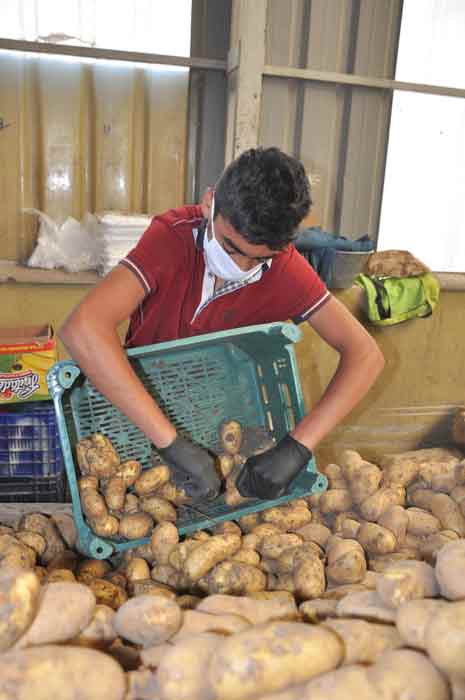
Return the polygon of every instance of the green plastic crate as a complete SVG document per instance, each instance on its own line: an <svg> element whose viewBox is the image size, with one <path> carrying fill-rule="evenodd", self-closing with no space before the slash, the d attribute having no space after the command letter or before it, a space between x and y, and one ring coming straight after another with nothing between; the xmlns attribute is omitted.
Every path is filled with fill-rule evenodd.
<svg viewBox="0 0 465 700"><path fill-rule="evenodd" d="M135 372L180 433L190 436L195 442L215 452L220 452L218 426L225 419L236 419L246 426L262 426L278 441L303 417L305 410L293 345L301 336L301 331L291 323L271 323L131 349L127 353ZM152 445L145 435L95 389L73 361L61 361L48 372L47 380L54 403L81 551L92 558L107 558L113 554L148 542L149 538L130 541L97 537L88 526L81 510L75 461L75 445L78 440L99 431L109 438L123 461L137 458L145 469L151 466ZM327 489L326 477L319 473L313 458L305 470L294 479L287 494L275 500L265 501L254 499L234 508L225 504L223 496L208 504L179 507L177 525L180 535L211 527L223 521L230 520Z"/></svg>

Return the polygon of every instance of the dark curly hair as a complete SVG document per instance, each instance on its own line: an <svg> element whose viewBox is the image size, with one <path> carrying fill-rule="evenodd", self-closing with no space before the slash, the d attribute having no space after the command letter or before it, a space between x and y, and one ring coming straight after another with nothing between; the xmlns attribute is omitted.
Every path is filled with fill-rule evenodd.
<svg viewBox="0 0 465 700"><path fill-rule="evenodd" d="M249 242L256 245L266 245L273 250L280 250L295 238L299 224L309 211L312 203L309 183L303 165L295 158L286 154L276 147L260 148L246 150L224 170L215 188L215 217L218 212Z"/></svg>

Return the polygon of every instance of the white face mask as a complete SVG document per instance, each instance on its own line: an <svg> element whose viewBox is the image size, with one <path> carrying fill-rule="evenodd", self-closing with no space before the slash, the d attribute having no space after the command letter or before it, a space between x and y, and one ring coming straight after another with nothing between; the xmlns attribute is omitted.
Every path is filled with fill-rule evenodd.
<svg viewBox="0 0 465 700"><path fill-rule="evenodd" d="M223 280L228 281L244 281L258 272L264 263L260 263L252 269L245 271L240 268L223 248L217 240L215 236L214 227L214 196L212 200L211 221L211 228L212 236L209 240L206 230L204 237L204 253L206 266L210 273Z"/></svg>

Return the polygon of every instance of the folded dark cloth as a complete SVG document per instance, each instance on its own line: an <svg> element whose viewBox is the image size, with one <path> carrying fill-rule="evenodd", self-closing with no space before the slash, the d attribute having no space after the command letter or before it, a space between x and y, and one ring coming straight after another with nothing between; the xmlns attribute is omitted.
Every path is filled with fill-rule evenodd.
<svg viewBox="0 0 465 700"><path fill-rule="evenodd" d="M372 241L368 235L364 235L355 240L348 239L343 236L338 236L324 231L319 227L312 227L300 230L294 242L296 249L303 254L327 286L331 286L332 281L333 265L336 251L369 252L374 251L374 246Z"/></svg>

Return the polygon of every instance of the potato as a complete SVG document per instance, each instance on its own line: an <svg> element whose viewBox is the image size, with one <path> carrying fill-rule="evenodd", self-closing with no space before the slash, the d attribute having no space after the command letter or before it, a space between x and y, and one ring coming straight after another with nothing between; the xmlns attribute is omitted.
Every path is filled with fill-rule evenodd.
<svg viewBox="0 0 465 700"><path fill-rule="evenodd" d="M217 564L221 561L234 554L240 549L241 539L238 535L215 535L206 542L202 543L189 554L185 562L184 571L191 581L196 582L207 573Z"/></svg>
<svg viewBox="0 0 465 700"><path fill-rule="evenodd" d="M370 496L360 504L360 512L364 519L373 522L377 522L381 515L387 510L394 505L403 505L405 501L405 488L398 486L383 487Z"/></svg>
<svg viewBox="0 0 465 700"><path fill-rule="evenodd" d="M128 591L131 596L148 595L156 595L174 600L176 600L176 593L166 585L160 584L151 579L144 580L140 580L130 581L128 585Z"/></svg>
<svg viewBox="0 0 465 700"><path fill-rule="evenodd" d="M302 625L298 623L277 621L255 626L224 640L213 653L209 667L208 676L213 694L223 700L242 700L285 689L289 686L304 682L319 674L326 672L337 667L343 659L343 646L338 636L332 631L321 626Z"/></svg>
<svg viewBox="0 0 465 700"><path fill-rule="evenodd" d="M188 610L183 613L182 624L179 630L171 639L171 643L178 644L181 640L192 637L192 635L208 632L228 636L242 631L251 626L248 621L237 614L217 614L213 615L197 610Z"/></svg>
<svg viewBox="0 0 465 700"><path fill-rule="evenodd" d="M394 623L396 615L394 610L385 606L380 599L376 591L370 590L366 591L360 591L349 593L339 600L337 607L337 613L339 617L347 617L360 618L372 621L377 621L389 623Z"/></svg>
<svg viewBox="0 0 465 700"><path fill-rule="evenodd" d="M147 513L158 523L167 521L171 522L175 522L177 517L176 511L172 504L156 495L152 495L148 496L142 496L140 499L140 507L143 512Z"/></svg>
<svg viewBox="0 0 465 700"><path fill-rule="evenodd" d="M57 511L53 513L51 517L51 520L53 524L58 531L66 546L71 549L76 548L78 540L78 534L75 522L73 517L70 513Z"/></svg>
<svg viewBox="0 0 465 700"><path fill-rule="evenodd" d="M327 549L327 567L326 572L328 577L332 582L340 584L351 584L361 582L365 576L367 568L365 554L360 544L354 540L346 539L335 543Z"/></svg>
<svg viewBox="0 0 465 700"><path fill-rule="evenodd" d="M278 559L283 552L288 548L297 546L302 544L302 540L298 535L291 533L282 533L265 537L258 547L258 550L263 557L271 559Z"/></svg>
<svg viewBox="0 0 465 700"><path fill-rule="evenodd" d="M178 543L171 551L168 557L168 562L175 570L180 572L184 570L185 563L190 553L201 545L203 542L191 539L187 539L182 542Z"/></svg>
<svg viewBox="0 0 465 700"><path fill-rule="evenodd" d="M125 590L126 590L128 582L126 576L122 571L118 570L111 571L103 577L104 579Z"/></svg>
<svg viewBox="0 0 465 700"><path fill-rule="evenodd" d="M148 563L143 559L138 557L134 557L128 564L126 568L126 576L129 582L133 582L150 579L150 569Z"/></svg>
<svg viewBox="0 0 465 700"><path fill-rule="evenodd" d="M126 485L124 479L120 477L113 477L108 480L104 489L104 495L106 504L109 510L114 511L118 511L122 510L125 504L126 492Z"/></svg>
<svg viewBox="0 0 465 700"><path fill-rule="evenodd" d="M39 513L29 513L21 517L18 526L18 530L30 530L39 533L45 540L47 545L45 551L41 556L42 563L47 564L58 554L66 549L65 544L57 528L51 519Z"/></svg>
<svg viewBox="0 0 465 700"><path fill-rule="evenodd" d="M175 601L160 596L142 595L128 601L121 606L114 617L114 628L118 635L130 641L134 644L139 644L146 647L162 643L169 639L180 629L182 621L182 611Z"/></svg>
<svg viewBox="0 0 465 700"><path fill-rule="evenodd" d="M146 496L152 493L169 481L170 475L169 468L164 464L158 466L143 470L141 474L134 483L134 489L136 494L140 496Z"/></svg>
<svg viewBox="0 0 465 700"><path fill-rule="evenodd" d="M89 520L89 525L93 532L97 535L101 537L109 538L113 537L117 535L119 531L120 523L116 517L112 515L108 515L96 520Z"/></svg>
<svg viewBox="0 0 465 700"><path fill-rule="evenodd" d="M304 692L297 695L295 700L327 700L348 700L348 689L350 689L350 698L356 698L359 700L380 700L379 692L370 683L368 679L365 667L360 665L348 665L334 671L319 676L310 681L305 687ZM280 700L280 696L276 696L275 700ZM288 700L284 695L283 700ZM295 699L291 696L289 700ZM272 695L268 700L272 700Z"/></svg>
<svg viewBox="0 0 465 700"><path fill-rule="evenodd" d="M440 591L442 596L452 601L465 599L465 540L461 539L447 544L438 552L436 562L435 572Z"/></svg>
<svg viewBox="0 0 465 700"><path fill-rule="evenodd" d="M397 544L395 536L391 531L375 523L367 522L361 525L357 534L357 539L366 552L376 555L381 554L387 554L395 551Z"/></svg>
<svg viewBox="0 0 465 700"><path fill-rule="evenodd" d="M243 435L241 424L235 420L226 420L220 426L219 433L221 444L225 453L229 455L235 455L239 453L241 448Z"/></svg>
<svg viewBox="0 0 465 700"><path fill-rule="evenodd" d="M220 593L230 595L248 595L253 592L264 590L266 586L266 575L256 567L248 564L234 561L222 561L213 568L209 573L207 579L209 594Z"/></svg>
<svg viewBox="0 0 465 700"><path fill-rule="evenodd" d="M455 531L460 537L465 537L465 520L457 503L449 496L443 493L439 493L434 495L431 501L431 512L439 521L442 529Z"/></svg>
<svg viewBox="0 0 465 700"><path fill-rule="evenodd" d="M125 483L126 488L133 486L141 474L142 468L140 462L134 460L130 460L120 464L116 471L114 476L118 478L122 478Z"/></svg>
<svg viewBox="0 0 465 700"><path fill-rule="evenodd" d="M75 647L67 647L56 645L45 645L41 647L11 652L0 657L0 697L7 699L12 698L42 700L50 700L54 698L62 700L100 700L124 700L126 693L126 680L120 665L107 655L97 650Z"/></svg>
<svg viewBox="0 0 465 700"><path fill-rule="evenodd" d="M319 470L327 477L329 489L341 488L346 489L348 488L348 484L343 471L339 464L331 463Z"/></svg>
<svg viewBox="0 0 465 700"><path fill-rule="evenodd" d="M114 475L120 464L120 459L109 439L100 433L97 433L91 436L92 447L85 447L85 458L87 465L83 472L95 476L99 479L107 479Z"/></svg>
<svg viewBox="0 0 465 700"><path fill-rule="evenodd" d="M234 614L246 619L253 625L260 624L274 620L297 620L298 612L293 596L289 595L285 596L267 592L268 598L256 598L263 592L256 592L253 597L243 596L239 597L221 594L211 595L201 600L197 606L197 610L214 615L224 615Z"/></svg>
<svg viewBox="0 0 465 700"><path fill-rule="evenodd" d="M105 518L109 513L103 497L98 491L89 487L81 491L81 505L83 512L89 519L98 520Z"/></svg>
<svg viewBox="0 0 465 700"><path fill-rule="evenodd" d="M377 524L391 531L394 535L398 546L401 546L405 541L409 521L407 512L402 506L395 505L384 512L380 517Z"/></svg>
<svg viewBox="0 0 465 700"><path fill-rule="evenodd" d="M157 692L163 700L206 700L210 695L207 672L212 654L218 648L219 638L217 634L203 633L181 641L163 654L159 663L157 674Z"/></svg>
<svg viewBox="0 0 465 700"><path fill-rule="evenodd" d="M345 539L357 539L357 535L361 527L361 523L357 520L349 518L345 518L342 524L341 533L340 531L341 536Z"/></svg>
<svg viewBox="0 0 465 700"><path fill-rule="evenodd" d="M124 513L136 513L140 511L139 502L139 497L134 494L130 493L126 493L123 509ZM114 477L117 478L119 477Z"/></svg>
<svg viewBox="0 0 465 700"><path fill-rule="evenodd" d="M33 570L41 584L45 582L48 576L48 573L46 568L41 566L35 566Z"/></svg>
<svg viewBox="0 0 465 700"><path fill-rule="evenodd" d="M90 488L94 490L98 490L99 485L99 481L97 477L92 475L87 475L82 477L78 481L78 487L80 492L84 491L85 489Z"/></svg>
<svg viewBox="0 0 465 700"><path fill-rule="evenodd" d="M307 508L306 504L297 506L292 503L285 505L272 508L263 511L262 518L263 523L267 523L274 524L282 530L288 532L295 531L311 522L312 516L311 512Z"/></svg>
<svg viewBox="0 0 465 700"><path fill-rule="evenodd" d="M35 567L37 557L36 553L33 549L13 538L9 538L12 540L6 545L4 545L2 554L0 554L0 567L2 570L15 569L30 569ZM3 538L7 537L11 537L6 534Z"/></svg>
<svg viewBox="0 0 465 700"><path fill-rule="evenodd" d="M371 623L364 620L336 619L338 620L327 620L323 625L336 632L343 641L345 649L344 664L374 664L384 652L402 647L403 642L396 628L389 625Z"/></svg>
<svg viewBox="0 0 465 700"><path fill-rule="evenodd" d="M113 622L116 611L105 605L97 605L89 625L83 630L77 638L72 641L73 645L79 645L91 647L98 649L106 649L116 638L116 633L113 628Z"/></svg>
<svg viewBox="0 0 465 700"><path fill-rule="evenodd" d="M379 598L385 606L392 608L397 608L404 603L414 599L434 597L438 595L438 588L434 574L434 569L428 564L424 562L414 561L403 561L393 565L386 570L377 580L376 589Z"/></svg>
<svg viewBox="0 0 465 700"><path fill-rule="evenodd" d="M319 508L322 514L337 513L349 510L352 504L352 498L350 493L348 490L338 489L329 490L322 493L319 502Z"/></svg>
<svg viewBox="0 0 465 700"><path fill-rule="evenodd" d="M65 550L59 553L48 563L47 567L48 573L56 569L67 569L75 572L78 565L79 557L77 553L73 551L69 550Z"/></svg>
<svg viewBox="0 0 465 700"><path fill-rule="evenodd" d="M106 576L112 569L112 568L109 562L105 560L85 559L78 563L77 569L77 573L78 577L84 574L89 576L93 578L102 578Z"/></svg>
<svg viewBox="0 0 465 700"><path fill-rule="evenodd" d="M8 650L26 631L32 623L38 609L40 596L40 580L33 571L24 571L12 569L0 572L0 653Z"/></svg>
<svg viewBox="0 0 465 700"><path fill-rule="evenodd" d="M377 698L399 698L406 695L411 700L449 700L449 689L446 681L427 657L416 651L400 649L386 652L377 662L365 671L371 684L375 686Z"/></svg>
<svg viewBox="0 0 465 700"><path fill-rule="evenodd" d="M252 532L255 527L260 524L260 513L254 512L241 517L238 522L241 528L242 532L247 534Z"/></svg>
<svg viewBox="0 0 465 700"><path fill-rule="evenodd" d="M421 488L416 488L413 490L408 490L407 495L407 500L409 505L414 506L420 508L424 510L430 510L431 502L432 498L435 494L431 489Z"/></svg>
<svg viewBox="0 0 465 700"><path fill-rule="evenodd" d="M423 537L436 533L441 529L439 519L427 512L417 507L411 507L406 510L408 518L408 524L407 531L408 533L416 536Z"/></svg>
<svg viewBox="0 0 465 700"><path fill-rule="evenodd" d="M97 604L106 605L116 611L127 599L127 594L124 589L108 580L95 578L92 578L86 583L96 598Z"/></svg>
<svg viewBox="0 0 465 700"><path fill-rule="evenodd" d="M331 534L330 529L324 525L313 522L298 529L295 533L305 541L312 541L324 548Z"/></svg>
<svg viewBox="0 0 465 700"><path fill-rule="evenodd" d="M16 532L15 536L18 540L29 547L34 550L39 557L44 554L47 545L46 541L43 536L36 532L25 530Z"/></svg>
<svg viewBox="0 0 465 700"><path fill-rule="evenodd" d="M261 523L252 528L251 533L258 538L261 544L265 539L275 535L279 535L283 534L282 528L274 524L268 523Z"/></svg>
<svg viewBox="0 0 465 700"><path fill-rule="evenodd" d="M96 604L95 597L88 587L79 583L58 582L46 584L43 588L38 612L31 625L17 643L17 648L53 643L65 642L78 635L89 623L92 618Z"/></svg>
<svg viewBox="0 0 465 700"><path fill-rule="evenodd" d="M254 566L259 566L260 562L260 555L254 550L241 547L231 558L230 557L231 561L236 561Z"/></svg>
<svg viewBox="0 0 465 700"><path fill-rule="evenodd" d="M71 583L76 583L77 581L75 574L69 569L53 569L47 576L46 583L66 582Z"/></svg>
<svg viewBox="0 0 465 700"><path fill-rule="evenodd" d="M76 458L81 474L88 475L90 470L89 464L87 458L87 451L93 447L92 440L89 438L83 438L77 442L75 450L76 452Z"/></svg>
<svg viewBox="0 0 465 700"><path fill-rule="evenodd" d="M219 535L228 534L234 534L242 536L242 531L238 524L232 521L223 521L214 527L212 531L214 535L221 534ZM206 532L205 531L198 531L199 535Z"/></svg>
<svg viewBox="0 0 465 700"><path fill-rule="evenodd" d="M156 561L161 564L167 564L169 561L169 556L174 547L179 543L179 536L177 528L170 522L166 521L158 524L154 529L151 536L151 548Z"/></svg>
<svg viewBox="0 0 465 700"><path fill-rule="evenodd" d="M151 516L146 513L125 514L121 519L119 525L119 535L129 540L139 539L147 536L153 528L153 521Z"/></svg>
<svg viewBox="0 0 465 700"><path fill-rule="evenodd" d="M425 537L421 544L419 552L422 559L433 565L436 563L437 555L444 545L459 538L456 532L447 530Z"/></svg>
<svg viewBox="0 0 465 700"><path fill-rule="evenodd" d="M179 573L177 569L172 566L168 564L156 564L151 571L151 576L152 580L157 583L166 585L170 585L176 578L178 573Z"/></svg>
<svg viewBox="0 0 465 700"><path fill-rule="evenodd" d="M384 485L397 485L405 487L409 486L418 476L422 463L419 459L418 454L420 451L412 451L385 456L380 461L380 466L383 471L383 481Z"/></svg>
<svg viewBox="0 0 465 700"><path fill-rule="evenodd" d="M326 587L325 572L322 561L316 556L307 556L297 557L293 571L294 585L294 592L297 599L304 600L321 597Z"/></svg>
<svg viewBox="0 0 465 700"><path fill-rule="evenodd" d="M351 477L349 480L349 488L354 503L358 505L372 495L378 490L382 476L382 472L376 465L369 462L361 461L359 468Z"/></svg>
<svg viewBox="0 0 465 700"><path fill-rule="evenodd" d="M157 489L156 495L168 501L177 506L190 502L191 499L186 494L184 490L178 489L175 485L170 482L167 482Z"/></svg>
<svg viewBox="0 0 465 700"><path fill-rule="evenodd" d="M446 601L434 599L417 599L408 601L399 606L396 617L396 626L398 631L406 646L424 650L425 648L425 632L429 623L437 614L440 609L447 605Z"/></svg>
<svg viewBox="0 0 465 700"><path fill-rule="evenodd" d="M432 661L439 670L445 674L453 681L459 681L463 684L465 677L464 651L465 643L465 600L445 605L439 609L427 624L424 636L425 648Z"/></svg>
<svg viewBox="0 0 465 700"><path fill-rule="evenodd" d="M149 541L136 547L131 548L133 559L135 557L144 559L150 564L155 564L155 559L150 542Z"/></svg>

